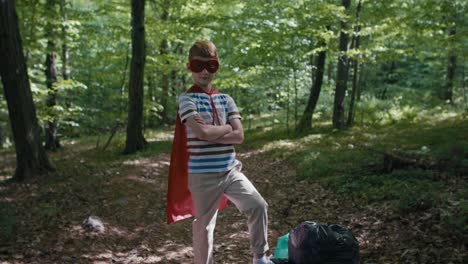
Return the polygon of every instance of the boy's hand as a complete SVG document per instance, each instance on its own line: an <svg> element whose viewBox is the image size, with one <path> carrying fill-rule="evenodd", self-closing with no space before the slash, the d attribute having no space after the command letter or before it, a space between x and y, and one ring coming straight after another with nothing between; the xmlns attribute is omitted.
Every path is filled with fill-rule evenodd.
<svg viewBox="0 0 468 264"><path fill-rule="evenodd" d="M198 115L193 115L188 117L186 123L192 130L198 139L207 141L211 141L221 137L233 131L232 125L210 125L206 124L202 118Z"/></svg>
<svg viewBox="0 0 468 264"><path fill-rule="evenodd" d="M241 119L231 119L228 124L231 126L231 132L218 139L212 140L212 142L224 144L242 144L244 140L244 134L242 124L240 120Z"/></svg>
<svg viewBox="0 0 468 264"><path fill-rule="evenodd" d="M202 125L206 124L205 123L203 119L204 118L201 118L198 114L193 116L196 122Z"/></svg>

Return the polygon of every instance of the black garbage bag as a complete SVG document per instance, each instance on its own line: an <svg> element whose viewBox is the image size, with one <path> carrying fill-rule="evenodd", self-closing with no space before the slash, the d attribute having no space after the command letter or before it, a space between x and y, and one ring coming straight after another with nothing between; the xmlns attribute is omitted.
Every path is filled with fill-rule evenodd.
<svg viewBox="0 0 468 264"><path fill-rule="evenodd" d="M349 230L339 225L332 225L320 224L308 221L299 225L290 232L288 247L289 264L359 264L359 243Z"/></svg>

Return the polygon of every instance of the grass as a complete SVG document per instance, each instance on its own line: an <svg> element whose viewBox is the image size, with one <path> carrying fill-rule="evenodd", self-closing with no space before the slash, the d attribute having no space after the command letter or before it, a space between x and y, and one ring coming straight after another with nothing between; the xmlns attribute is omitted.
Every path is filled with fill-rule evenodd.
<svg viewBox="0 0 468 264"><path fill-rule="evenodd" d="M344 199L352 199L362 205L384 202L389 202L394 208L402 213L438 208L446 222L467 233L468 208L466 197L466 172L458 168L468 168L468 139L466 135L468 128L468 120L462 115L455 116L442 113L447 118L442 118L429 111L431 116L421 116L392 124L383 122L386 125L359 126L343 131L333 131L330 124L317 122L314 129L303 135L288 135L285 128L267 131L251 130L247 131L248 144L267 151L272 157L281 158L296 165L298 178L319 182L336 192ZM438 169L404 168L386 172L383 168L383 153L403 153L438 164L446 163Z"/></svg>

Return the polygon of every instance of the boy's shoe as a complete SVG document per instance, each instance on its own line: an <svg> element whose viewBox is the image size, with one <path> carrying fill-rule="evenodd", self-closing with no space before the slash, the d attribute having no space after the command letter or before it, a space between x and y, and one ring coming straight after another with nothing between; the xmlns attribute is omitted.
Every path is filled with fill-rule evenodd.
<svg viewBox="0 0 468 264"><path fill-rule="evenodd" d="M264 257L258 259L254 258L253 259L253 264L274 264L270 259L265 256L262 256Z"/></svg>

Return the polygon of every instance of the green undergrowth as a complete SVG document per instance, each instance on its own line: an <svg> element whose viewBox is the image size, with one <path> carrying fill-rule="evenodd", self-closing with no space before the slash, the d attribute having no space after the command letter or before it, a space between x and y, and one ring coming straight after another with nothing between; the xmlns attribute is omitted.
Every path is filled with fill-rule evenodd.
<svg viewBox="0 0 468 264"><path fill-rule="evenodd" d="M287 133L286 129L281 129L266 131L253 130L247 132L247 144L267 152L269 156L287 161L295 166L298 178L318 182L331 189L345 199L350 199L362 205L384 202L392 204L396 210L405 213L434 208L439 209L444 220L467 232L468 208L466 200L466 180L468 164L468 120L462 117L448 117L434 121L430 119L407 122L401 121L391 125L356 126L344 131L333 131L330 124L318 122L310 132L300 135ZM385 153L410 158L428 166L406 166L387 169L384 160Z"/></svg>
<svg viewBox="0 0 468 264"><path fill-rule="evenodd" d="M153 157L161 153L166 153L170 152L172 143L172 137L169 131L156 131L150 131L144 134L148 143L143 150L130 154L123 155L125 147L125 133L118 133L115 135L107 146L106 145L108 138L93 136L84 137L78 140L69 142L68 144L80 146L81 148L85 147L85 150L80 151L84 158L92 159L96 163L119 163L130 160Z"/></svg>

